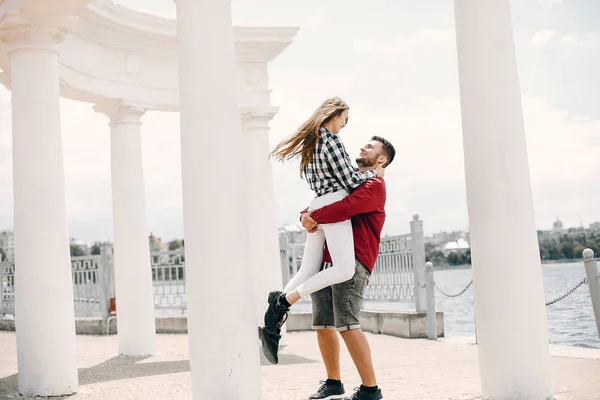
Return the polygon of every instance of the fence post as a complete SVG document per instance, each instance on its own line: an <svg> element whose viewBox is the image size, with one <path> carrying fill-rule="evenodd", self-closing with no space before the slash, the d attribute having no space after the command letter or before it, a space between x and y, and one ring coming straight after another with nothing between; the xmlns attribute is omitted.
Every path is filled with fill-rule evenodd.
<svg viewBox="0 0 600 400"><path fill-rule="evenodd" d="M434 274L433 265L430 261L425 264L425 282L427 313L427 329L428 339L433 340L437 340L437 319L435 302L434 281Z"/></svg>
<svg viewBox="0 0 600 400"><path fill-rule="evenodd" d="M426 303L427 301L426 292L423 286L425 279L425 262L426 258L425 253L425 248L423 226L423 221L419 220L419 215L414 213L413 219L410 223L411 231L411 248L413 257L414 287L415 307L417 312L426 312Z"/></svg>
<svg viewBox="0 0 600 400"><path fill-rule="evenodd" d="M112 279L109 253L110 249L108 245L104 244L101 247L101 256L98 265L98 290L100 310L104 319L109 318L109 309L111 294L111 289Z"/></svg>
<svg viewBox="0 0 600 400"><path fill-rule="evenodd" d="M600 275L597 262L594 256L594 251L588 248L583 251L584 263L588 285L594 313L595 317L596 325L599 337L600 339Z"/></svg>

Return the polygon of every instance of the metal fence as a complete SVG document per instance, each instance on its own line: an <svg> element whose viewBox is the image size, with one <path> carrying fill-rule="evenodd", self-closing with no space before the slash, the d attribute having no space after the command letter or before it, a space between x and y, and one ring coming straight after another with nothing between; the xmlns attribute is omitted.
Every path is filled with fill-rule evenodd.
<svg viewBox="0 0 600 400"><path fill-rule="evenodd" d="M373 302L415 302L415 308L419 311L423 311L425 306L425 289L421 286L415 285L415 282L424 282L425 256L423 224L416 214L410 224L411 234L381 238L378 258L364 295L365 300ZM304 244L292 241L304 239L295 234L287 236L285 232L280 232L280 251L282 268L283 284L285 285L301 266ZM310 296L300 301L310 304Z"/></svg>
<svg viewBox="0 0 600 400"><path fill-rule="evenodd" d="M156 309L165 310L177 310L184 314L187 307L185 263L185 258L183 250L177 250L169 252L157 252L151 253L151 261L154 299Z"/></svg>
<svg viewBox="0 0 600 400"><path fill-rule="evenodd" d="M398 302L414 302L419 311L419 291L424 291L420 285L415 285L415 282L424 282L424 276L420 277L421 269L423 274L425 258L422 223L416 215L411 223L411 234L384 238L380 242L380 253L365 293L365 299L373 301ZM100 255L91 255L71 258L74 307L76 317L108 317L111 301L115 296L113 250L111 246L103 246ZM179 313L184 314L187 306L185 257L183 248L173 251L151 252L150 265L152 275L154 302L157 313L163 312L168 314ZM0 315L14 315L15 269L14 263L0 263L0 278L2 293L0 297ZM290 243L284 238L280 242L280 248L284 286L300 267L303 253L304 243ZM303 300L310 303L310 297Z"/></svg>
<svg viewBox="0 0 600 400"><path fill-rule="evenodd" d="M365 299L372 300L403 301L414 301L414 264L413 259L411 234L385 238L380 243L379 255L374 269L368 285L365 291Z"/></svg>
<svg viewBox="0 0 600 400"><path fill-rule="evenodd" d="M110 301L115 298L113 255L112 247L106 246L102 248L101 255L91 255L71 258L74 308L76 317L100 317L105 318L109 316ZM184 251L182 249L174 251L151 252L151 266L155 307L157 311L165 310L169 313L176 309L183 313L186 308L185 276ZM0 309L0 315L15 315L15 310L14 304L15 282L14 274L16 266L12 263L5 262L0 264L0 280L1 284Z"/></svg>
<svg viewBox="0 0 600 400"><path fill-rule="evenodd" d="M14 276L15 268L13 263L4 262L0 264L0 289L1 293L0 298L0 316L3 314L9 314L14 315L15 302L14 301L14 282L15 284Z"/></svg>

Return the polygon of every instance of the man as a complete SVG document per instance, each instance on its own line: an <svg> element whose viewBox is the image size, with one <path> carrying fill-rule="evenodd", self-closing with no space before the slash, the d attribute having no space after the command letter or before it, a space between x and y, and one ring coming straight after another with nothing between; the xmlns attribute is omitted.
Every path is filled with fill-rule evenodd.
<svg viewBox="0 0 600 400"><path fill-rule="evenodd" d="M380 235L385 219L385 209L386 192L384 180L380 177L370 179L341 201L309 213L303 212L302 219L303 226L310 232L314 231L320 223L331 223L352 219L356 261L354 277L348 281L324 289L311 295L313 303L313 328L317 330L318 340L328 379L310 399L342 399L346 397L340 375L339 356L339 341L335 330L340 332L353 359L362 381L361 387L347 400L378 400L383 398L380 390L377 386L368 343L360 327L359 314L362 307L363 294L378 256ZM355 160L361 172L381 165L384 169L394 160L395 149L388 141L375 135L360 151L360 156ZM279 336L267 335L259 329L259 333L263 342L263 352L271 362L277 363L277 352ZM324 266L331 262L326 247L324 253Z"/></svg>
<svg viewBox="0 0 600 400"><path fill-rule="evenodd" d="M326 369L328 379L310 399L344 399L345 392L340 376L339 353L340 346L336 330L340 332L361 378L362 386L347 400L375 400L384 399L377 385L368 342L360 327L359 316L362 307L363 295L379 253L380 234L385 220L386 189L384 180L379 177L370 179L341 201L314 211L302 215L303 226L310 232L317 228L318 223L333 223L351 218L353 230L356 264L355 276L350 280L324 289L311 295L313 306L313 327L317 332L319 346ZM384 138L374 136L360 151L360 156L355 160L361 172L380 165L385 169L395 158L395 148ZM325 248L324 261L326 266L330 259Z"/></svg>

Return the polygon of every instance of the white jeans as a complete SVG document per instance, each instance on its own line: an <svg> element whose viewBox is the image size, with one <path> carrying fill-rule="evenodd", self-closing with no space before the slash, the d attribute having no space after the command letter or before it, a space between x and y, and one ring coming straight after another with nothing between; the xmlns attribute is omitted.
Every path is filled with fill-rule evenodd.
<svg viewBox="0 0 600 400"><path fill-rule="evenodd" d="M346 281L352 278L355 272L355 258L352 225L350 219L342 222L327 224L320 224L316 232L307 235L301 267L298 272L284 288L285 294L295 290L303 297L329 286ZM312 211L341 200L350 194L344 190L317 197L311 203L308 210ZM333 267L320 271L325 240L332 260Z"/></svg>

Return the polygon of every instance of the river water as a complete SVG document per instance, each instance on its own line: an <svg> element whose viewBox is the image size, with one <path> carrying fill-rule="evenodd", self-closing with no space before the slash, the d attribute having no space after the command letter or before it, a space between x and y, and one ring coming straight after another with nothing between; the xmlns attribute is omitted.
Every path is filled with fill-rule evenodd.
<svg viewBox="0 0 600 400"><path fill-rule="evenodd" d="M588 287L584 284L572 294L563 300L553 305L547 307L547 315L549 338L552 343L579 347L600 348L600 343L597 332ZM471 287L462 296L455 298L448 298L436 291L436 303L437 311L444 311L445 336L475 336L475 328L473 298L473 288ZM546 302L561 295L581 281L586 276L582 262L574 263L546 264L542 266ZM435 272L435 280L437 285L448 294L454 294L460 292L472 278L472 269L456 269L454 270L441 270Z"/></svg>

